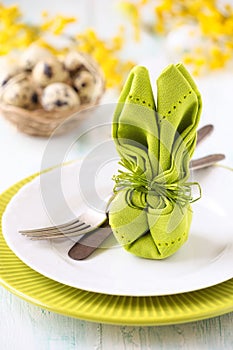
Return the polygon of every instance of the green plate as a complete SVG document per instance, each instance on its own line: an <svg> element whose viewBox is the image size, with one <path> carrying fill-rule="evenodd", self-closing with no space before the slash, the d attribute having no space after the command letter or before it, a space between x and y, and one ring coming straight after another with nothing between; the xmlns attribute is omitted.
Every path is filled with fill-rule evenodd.
<svg viewBox="0 0 233 350"><path fill-rule="evenodd" d="M2 231L0 228L0 283L10 291L27 301L46 309L65 315L81 319L98 322L126 325L164 325L194 321L212 317L233 311L233 279L209 288L187 293L165 296L137 297L115 296L90 292L70 287L54 281L38 273L23 263L8 247L2 235ZM7 205L19 189L38 175L38 173L14 185L0 196L0 217L1 219Z"/></svg>

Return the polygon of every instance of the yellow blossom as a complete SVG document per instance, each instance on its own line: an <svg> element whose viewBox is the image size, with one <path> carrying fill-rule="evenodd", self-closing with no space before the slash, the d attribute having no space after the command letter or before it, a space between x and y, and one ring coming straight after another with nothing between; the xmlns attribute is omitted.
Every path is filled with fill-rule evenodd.
<svg viewBox="0 0 233 350"><path fill-rule="evenodd" d="M80 51L84 51L91 55L98 62L101 67L106 78L107 87L113 87L117 85L121 86L127 73L131 69L134 64L128 61L124 62L118 56L118 54L122 48L123 44L123 33L122 28L120 28L119 34L115 36L112 40L107 41L107 40L104 41L97 36L93 29L89 29L84 32L76 36L77 41L78 45L77 46Z"/></svg>
<svg viewBox="0 0 233 350"><path fill-rule="evenodd" d="M74 17L65 17L62 15L58 14L51 18L48 17L50 16L46 13L48 12L43 12L43 15L44 21L41 26L42 31L48 31L48 29L52 33L56 35L60 35L63 32L67 25L73 23L77 21L78 20Z"/></svg>
<svg viewBox="0 0 233 350"><path fill-rule="evenodd" d="M58 48L50 43L46 38L46 34L61 35L64 40L66 27L70 24L77 22L76 17L68 17L58 14L52 17L45 11L42 14L42 23L36 26L30 24L24 23L22 15L18 6L6 6L0 3L0 55L5 55L12 51L26 49L31 43L35 43L50 50L54 54L60 56L65 54L71 46L87 53L93 56L99 64L104 73L108 87L120 87L122 84L126 75L134 64L129 61L124 61L119 57L124 44L124 31L121 27L118 34L112 38L105 40L100 39L94 30L89 29L72 37L68 36L70 40L63 48ZM145 3L148 0L140 0Z"/></svg>
<svg viewBox="0 0 233 350"><path fill-rule="evenodd" d="M133 3L129 1L121 1L119 5L119 8L120 10L129 20L131 22L134 29L134 37L136 41L139 41L140 39L140 32L141 18L140 11L141 7L145 5L148 2L146 1L140 1L137 3Z"/></svg>
<svg viewBox="0 0 233 350"><path fill-rule="evenodd" d="M131 12L131 16L135 19L136 15L141 17L137 19L137 23L131 19L131 22L137 31L147 28L140 14L142 7L148 5L149 2L154 8L154 29L157 34L164 34L181 25L186 24L195 24L202 34L204 38L208 38L208 42L199 53L195 46L188 55L184 52L183 61L188 62L192 66L195 73L201 72L204 66L208 70L224 67L233 56L233 6L229 3L223 5L220 9L218 0L167 0L149 1L144 2L138 0L133 2L127 1L123 1L127 10ZM138 24L140 22L140 29Z"/></svg>
<svg viewBox="0 0 233 350"><path fill-rule="evenodd" d="M0 3L0 55L6 54L13 49L20 49L25 47L32 42L37 37L38 31L36 27L27 25L22 22L22 16L19 8L15 5L7 7Z"/></svg>

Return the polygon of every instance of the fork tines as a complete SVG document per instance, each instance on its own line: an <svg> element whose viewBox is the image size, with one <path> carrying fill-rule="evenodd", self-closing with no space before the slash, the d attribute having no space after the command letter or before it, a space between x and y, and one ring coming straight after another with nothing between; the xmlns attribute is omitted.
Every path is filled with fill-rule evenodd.
<svg viewBox="0 0 233 350"><path fill-rule="evenodd" d="M87 231L86 230L90 229L91 225L87 224L79 219L77 217L76 219L60 225L42 228L39 229L21 230L18 232L25 236L32 239L49 239L75 235L75 236L79 234L83 234Z"/></svg>

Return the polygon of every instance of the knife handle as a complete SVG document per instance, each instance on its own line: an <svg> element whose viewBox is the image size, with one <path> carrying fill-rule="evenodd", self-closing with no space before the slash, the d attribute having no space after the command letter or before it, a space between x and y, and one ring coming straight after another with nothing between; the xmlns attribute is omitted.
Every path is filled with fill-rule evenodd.
<svg viewBox="0 0 233 350"><path fill-rule="evenodd" d="M107 219L107 221L97 229L84 235L81 239L72 246L68 253L69 257L75 260L83 260L90 256L110 235L112 231Z"/></svg>

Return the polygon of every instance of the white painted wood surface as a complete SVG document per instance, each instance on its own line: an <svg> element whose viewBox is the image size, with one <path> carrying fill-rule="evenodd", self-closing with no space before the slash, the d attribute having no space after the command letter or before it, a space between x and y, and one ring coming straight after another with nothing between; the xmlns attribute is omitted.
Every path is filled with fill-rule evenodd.
<svg viewBox="0 0 233 350"><path fill-rule="evenodd" d="M233 350L233 313L202 321L185 324L167 326L151 327L141 327L115 326L88 322L59 315L40 308L20 299L4 289L0 286L0 348L6 350L80 350L158 350Z"/></svg>
<svg viewBox="0 0 233 350"><path fill-rule="evenodd" d="M155 327L140 327L114 326L88 322L59 315L40 308L20 299L0 286L0 350L7 350L111 350L151 350L155 349L168 350L233 350L233 313L202 321L185 324ZM19 180L39 170L42 156L47 141L43 139L30 137L19 134L4 121L0 118L0 151L1 161L0 184L0 192ZM62 11L67 14L76 14L80 19L81 27L90 24L95 26L102 33L113 33L119 21L115 13L116 0L108 1L87 0L78 1L72 0L33 1L33 7L30 3L30 11L28 10L29 2L25 0L19 1L29 19L37 20L39 12L44 9L51 9L54 13ZM7 0L3 4L15 3L15 1ZM139 57L143 51L139 51ZM228 133L232 132L232 127Z"/></svg>

